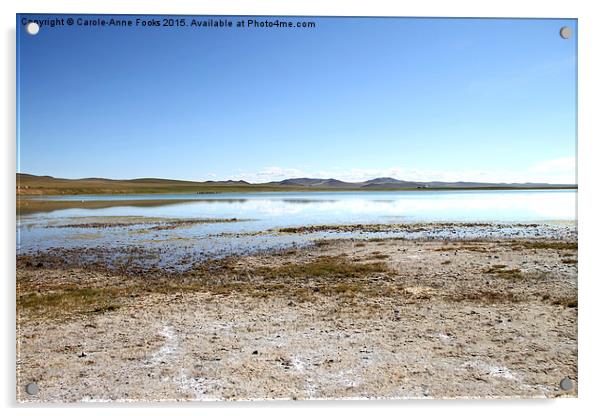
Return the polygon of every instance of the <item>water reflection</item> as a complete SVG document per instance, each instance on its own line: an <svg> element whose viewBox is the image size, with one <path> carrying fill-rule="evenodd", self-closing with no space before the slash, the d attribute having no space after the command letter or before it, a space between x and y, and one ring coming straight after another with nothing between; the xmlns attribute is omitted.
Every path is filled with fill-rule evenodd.
<svg viewBox="0 0 602 416"><path fill-rule="evenodd" d="M320 223L374 222L389 218L401 217L414 221L517 221L540 220L575 220L576 208L576 190L547 190L529 191L428 191L368 192L328 192L280 193L221 195L131 195L89 196L81 197L69 196L44 199L21 200L21 214L46 213L51 216L87 216L93 208L96 215L130 215L143 216L209 218L238 217L272 221L279 218L283 226L305 222Z"/></svg>
<svg viewBox="0 0 602 416"><path fill-rule="evenodd" d="M351 224L419 222L480 222L493 223L516 222L547 222L576 220L576 190L551 190L547 191L432 191L299 193L215 195L153 195L147 196L135 195L38 198L20 202L28 210L21 210L17 226L17 243L19 253L56 248L89 248L122 251L136 246L157 251L160 258L188 256L194 259L280 247L293 244L303 244L309 240L307 235L284 235L265 231L280 228L327 224ZM143 225L151 221L160 221L167 219L222 219L233 218L252 221L218 222L212 221L188 221L190 226L170 228ZM93 228L61 227L60 224L77 224L87 222L106 222L110 220L120 223L135 222L140 225ZM454 232L454 236L477 237L483 233L500 232L496 227L469 228ZM334 236L328 233L327 238L358 237L353 232ZM413 234L409 237L437 237L432 234ZM539 235L541 230L534 228L526 231Z"/></svg>

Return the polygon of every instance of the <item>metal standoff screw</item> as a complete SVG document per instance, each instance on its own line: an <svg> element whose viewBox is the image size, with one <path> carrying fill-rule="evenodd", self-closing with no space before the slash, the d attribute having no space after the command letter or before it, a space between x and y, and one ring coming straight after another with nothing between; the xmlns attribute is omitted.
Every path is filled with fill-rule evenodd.
<svg viewBox="0 0 602 416"><path fill-rule="evenodd" d="M564 39L569 39L571 36L571 28L567 26L563 26L560 30L560 36Z"/></svg>
<svg viewBox="0 0 602 416"><path fill-rule="evenodd" d="M36 395L39 391L39 389L37 383L33 382L26 385L25 388L26 393L30 395Z"/></svg>
<svg viewBox="0 0 602 416"><path fill-rule="evenodd" d="M31 35L35 35L39 32L40 28L38 24L34 22L29 22L26 26L27 33Z"/></svg>
<svg viewBox="0 0 602 416"><path fill-rule="evenodd" d="M566 377L562 379L560 383L560 388L565 391L569 391L573 389L573 381L568 377Z"/></svg>

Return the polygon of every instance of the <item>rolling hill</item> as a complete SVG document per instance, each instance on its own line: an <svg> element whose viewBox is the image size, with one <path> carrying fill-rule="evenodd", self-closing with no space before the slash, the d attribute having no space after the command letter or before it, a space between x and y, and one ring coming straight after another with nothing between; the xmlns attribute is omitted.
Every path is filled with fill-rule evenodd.
<svg viewBox="0 0 602 416"><path fill-rule="evenodd" d="M438 181L425 182L405 181L387 177L377 178L361 182L346 182L331 178L326 179L316 178L293 178L280 181L256 184L240 180L212 181L201 182L154 178L122 179L89 178L77 179L66 179L49 176L39 176L22 173L17 173L16 180L16 195L122 194L196 193L253 192L305 191L369 190L396 190L419 189L423 190L458 189L576 189L577 185L569 184L522 183L444 182Z"/></svg>

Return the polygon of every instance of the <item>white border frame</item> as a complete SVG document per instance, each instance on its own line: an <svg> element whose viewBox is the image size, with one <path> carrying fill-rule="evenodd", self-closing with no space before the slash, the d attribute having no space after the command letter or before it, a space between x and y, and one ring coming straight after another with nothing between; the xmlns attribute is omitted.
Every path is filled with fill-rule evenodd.
<svg viewBox="0 0 602 416"><path fill-rule="evenodd" d="M28 413L40 410L39 406L17 405L15 398L15 175L16 167L15 112L15 13L58 13L252 15L386 16L578 18L579 31L579 69L578 114L579 136L578 154L579 202L579 399L533 400L510 400L380 401L254 402L109 405L86 405L86 412L103 415L109 409L112 414L122 414L148 407L145 412L164 415L168 407L191 413L207 412L224 413L278 414L282 413L303 414L310 412L326 413L340 410L350 414L363 414L374 411L395 414L407 411L454 414L505 414L519 410L552 414L564 414L585 411L598 404L601 367L597 352L601 336L597 333L602 277L596 260L598 244L596 237L600 229L599 183L601 178L599 156L602 137L600 126L601 91L599 78L602 71L600 60L602 23L593 1L534 1L516 0L494 1L458 0L453 1L431 0L409 2L318 0L295 1L259 0L216 1L202 0L165 0L155 3L130 0L89 0L85 1L61 0L1 1L3 30L2 79L4 96L1 102L4 133L2 144L2 178L0 182L3 198L1 221L2 227L2 249L0 253L3 269L2 311L2 345L0 387L3 405L10 408L9 413ZM82 408L45 406L44 412L50 415L81 414Z"/></svg>

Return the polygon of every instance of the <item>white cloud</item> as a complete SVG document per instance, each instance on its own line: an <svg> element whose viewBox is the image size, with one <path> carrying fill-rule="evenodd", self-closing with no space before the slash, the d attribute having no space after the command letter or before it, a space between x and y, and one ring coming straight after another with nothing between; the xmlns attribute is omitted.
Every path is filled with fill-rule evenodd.
<svg viewBox="0 0 602 416"><path fill-rule="evenodd" d="M576 183L576 162L574 157L563 158L541 161L534 164L521 171L499 170L468 170L464 169L452 170L420 169L396 167L373 169L348 169L336 168L330 169L288 168L273 166L264 168L256 172L239 172L230 177L224 177L219 179L245 180L252 183L261 183L299 177L320 178L333 178L350 182L359 182L379 177L391 177L397 179L411 181L441 181L452 182L456 181L521 183L528 182L553 183L571 184Z"/></svg>
<svg viewBox="0 0 602 416"><path fill-rule="evenodd" d="M285 179L303 176L303 171L293 168L271 167L267 167L255 173L243 173L239 175L240 179L255 183L258 183L283 180Z"/></svg>
<svg viewBox="0 0 602 416"><path fill-rule="evenodd" d="M530 168L529 173L535 177L546 178L550 181L565 183L576 183L576 159L573 157L564 157L566 158L561 158L543 161L536 164Z"/></svg>

